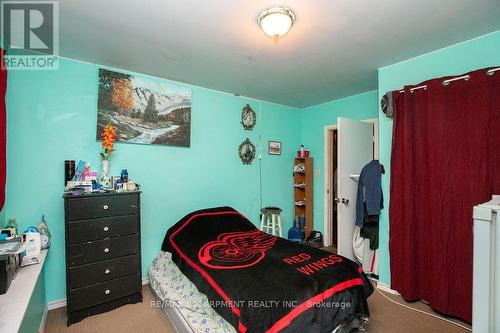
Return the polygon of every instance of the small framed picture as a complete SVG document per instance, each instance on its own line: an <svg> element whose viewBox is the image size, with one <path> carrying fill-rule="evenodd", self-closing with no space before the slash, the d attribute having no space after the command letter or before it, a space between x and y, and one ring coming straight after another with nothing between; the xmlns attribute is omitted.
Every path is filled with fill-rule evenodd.
<svg viewBox="0 0 500 333"><path fill-rule="evenodd" d="M268 148L268 154L271 155L281 155L281 142L275 141L269 141Z"/></svg>

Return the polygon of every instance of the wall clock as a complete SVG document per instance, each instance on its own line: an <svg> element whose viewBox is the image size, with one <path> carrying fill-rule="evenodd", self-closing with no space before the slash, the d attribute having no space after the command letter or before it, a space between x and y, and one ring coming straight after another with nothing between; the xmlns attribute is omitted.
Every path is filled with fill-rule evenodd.
<svg viewBox="0 0 500 333"><path fill-rule="evenodd" d="M243 109L241 116L241 123L243 126L245 130L252 130L256 122L256 114L253 110L249 104L247 104Z"/></svg>
<svg viewBox="0 0 500 333"><path fill-rule="evenodd" d="M247 138L244 142L240 144L238 151L240 159L242 160L243 164L251 164L254 158L255 158L256 148L254 144Z"/></svg>

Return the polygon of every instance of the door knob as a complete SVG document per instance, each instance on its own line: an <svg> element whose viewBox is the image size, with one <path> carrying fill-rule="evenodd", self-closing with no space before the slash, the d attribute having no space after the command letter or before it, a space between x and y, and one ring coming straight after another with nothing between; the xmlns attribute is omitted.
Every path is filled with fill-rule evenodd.
<svg viewBox="0 0 500 333"><path fill-rule="evenodd" d="M345 198L335 198L334 200L337 204L342 203L346 205L350 204L349 203L349 199Z"/></svg>

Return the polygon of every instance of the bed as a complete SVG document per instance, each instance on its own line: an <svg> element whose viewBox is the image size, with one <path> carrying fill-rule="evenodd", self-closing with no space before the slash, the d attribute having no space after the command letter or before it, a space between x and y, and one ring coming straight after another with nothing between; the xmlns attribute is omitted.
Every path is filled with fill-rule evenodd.
<svg viewBox="0 0 500 333"><path fill-rule="evenodd" d="M240 213L229 207L219 207L190 213L169 229L162 245L162 251L149 269L150 282L162 305L174 324L180 332L256 332L348 332L367 323L369 315L367 299L374 289L357 263L322 250L295 243L262 232Z"/></svg>

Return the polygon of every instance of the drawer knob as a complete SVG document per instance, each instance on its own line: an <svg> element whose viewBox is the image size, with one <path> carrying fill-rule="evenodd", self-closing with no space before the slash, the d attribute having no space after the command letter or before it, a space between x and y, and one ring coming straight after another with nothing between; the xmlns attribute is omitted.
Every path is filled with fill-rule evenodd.
<svg viewBox="0 0 500 333"><path fill-rule="evenodd" d="M108 289L106 290L105 291L106 296L107 295L110 294L110 290Z"/></svg>
<svg viewBox="0 0 500 333"><path fill-rule="evenodd" d="M105 272L106 275L110 274L110 270L108 269L106 269Z"/></svg>
<svg viewBox="0 0 500 333"><path fill-rule="evenodd" d="M103 229L106 233L109 229L107 226L103 228Z"/></svg>
<svg viewBox="0 0 500 333"><path fill-rule="evenodd" d="M103 208L105 210L106 210L110 207L108 205L104 205Z"/></svg>
<svg viewBox="0 0 500 333"><path fill-rule="evenodd" d="M109 248L105 248L104 251L106 253L110 252L109 251Z"/></svg>

